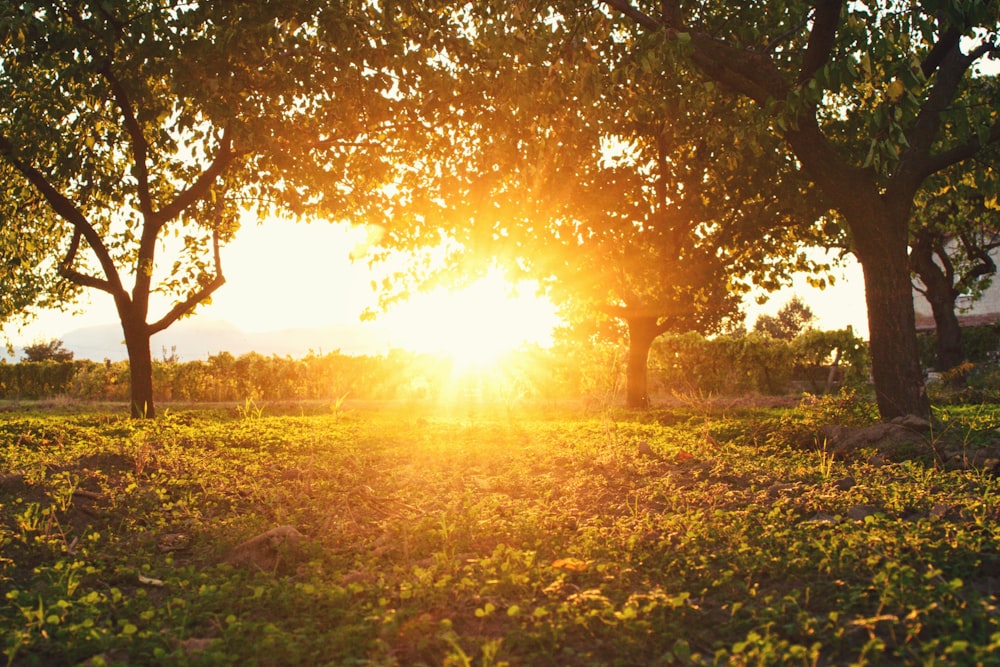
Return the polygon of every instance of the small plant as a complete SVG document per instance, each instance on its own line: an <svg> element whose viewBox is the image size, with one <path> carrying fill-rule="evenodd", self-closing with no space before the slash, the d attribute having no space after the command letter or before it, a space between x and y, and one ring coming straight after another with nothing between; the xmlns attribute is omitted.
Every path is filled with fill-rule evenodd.
<svg viewBox="0 0 1000 667"><path fill-rule="evenodd" d="M820 474L822 479L829 480L831 476L834 463L834 454L828 450L828 442L826 438L824 438L819 452L820 462Z"/></svg>
<svg viewBox="0 0 1000 667"><path fill-rule="evenodd" d="M345 392L340 396L334 400L334 401L331 405L331 411L335 416L339 416L342 408L350 392Z"/></svg>
<svg viewBox="0 0 1000 667"><path fill-rule="evenodd" d="M251 421L260 420L263 415L264 409L256 404L254 397L246 397L242 406L238 406L237 409L241 419L245 421Z"/></svg>

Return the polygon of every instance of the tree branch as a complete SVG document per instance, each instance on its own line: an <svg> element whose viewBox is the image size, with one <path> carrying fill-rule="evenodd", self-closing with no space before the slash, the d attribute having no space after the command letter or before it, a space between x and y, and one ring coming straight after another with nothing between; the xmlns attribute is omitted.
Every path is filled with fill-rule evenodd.
<svg viewBox="0 0 1000 667"><path fill-rule="evenodd" d="M110 294L114 294L111 284L107 280L103 280L94 276L87 275L72 268L79 247L82 234L79 228L74 228L74 233L69 247L67 253L62 262L57 265L57 272L64 278L72 282L81 286L94 288L106 292Z"/></svg>
<svg viewBox="0 0 1000 667"><path fill-rule="evenodd" d="M941 64L947 54L953 49L958 46L961 36L961 31L954 27L946 31L934 45L928 53L921 64L921 69L925 78L929 78Z"/></svg>
<svg viewBox="0 0 1000 667"><path fill-rule="evenodd" d="M921 180L952 165L963 161L974 156L983 147L977 136L968 142L937 154L929 156L919 163ZM986 141L987 145L1000 142L1000 121L991 127Z"/></svg>
<svg viewBox="0 0 1000 667"><path fill-rule="evenodd" d="M176 217L189 206L206 194L216 179L225 169L233 159L237 157L238 153L232 149L232 144L228 129L226 130L221 140L219 149L212 164L199 176L191 186L177 195L174 200L160 210L158 216L158 224L162 225Z"/></svg>
<svg viewBox="0 0 1000 667"><path fill-rule="evenodd" d="M982 277L995 274L997 269L996 265L986 248L972 239L966 231L962 230L959 234L959 238L968 256L975 260L975 264L960 279L959 286L965 289L971 289L973 282Z"/></svg>
<svg viewBox="0 0 1000 667"><path fill-rule="evenodd" d="M767 54L773 52L776 47L783 42L789 39L801 30L808 24L811 14L807 13L805 17L799 22L791 27L790 29L774 38L765 46L763 53Z"/></svg>
<svg viewBox="0 0 1000 667"><path fill-rule="evenodd" d="M159 320L147 327L151 336L167 328L183 316L189 313L200 303L225 284L226 280L222 273L219 239L217 231L213 231L213 239L215 276L207 283L198 290L189 295L183 302L177 304Z"/></svg>
<svg viewBox="0 0 1000 667"><path fill-rule="evenodd" d="M704 74L734 91L750 98L762 106L769 100L784 101L787 95L788 87L781 74L775 67L773 61L766 55L734 47L722 41L700 33L693 33L692 38L694 50L690 58Z"/></svg>
<svg viewBox="0 0 1000 667"><path fill-rule="evenodd" d="M663 24L670 29L679 30L683 27L683 19L679 5L678 0L662 0L661 7L661 16Z"/></svg>
<svg viewBox="0 0 1000 667"><path fill-rule="evenodd" d="M829 59L835 44L836 33L839 25L841 12L844 5L844 0L823 0L818 3L813 16L813 24L804 54L798 80L799 85L809 81L815 74Z"/></svg>
<svg viewBox="0 0 1000 667"><path fill-rule="evenodd" d="M601 0L605 4L615 9L635 22L639 25L649 30L660 30L666 27L657 20L641 11L635 7L627 0ZM669 15L679 16L675 2L664 2L664 14L665 18ZM671 28L676 27L671 24Z"/></svg>
<svg viewBox="0 0 1000 667"><path fill-rule="evenodd" d="M152 219L153 211L149 185L149 174L147 162L148 152L148 144L141 127L131 107L129 96L124 87L114 74L108 61L98 69L108 82L119 109L123 116L124 124L132 143L133 157L132 173L137 178L137 193L139 201L140 210L145 219Z"/></svg>
<svg viewBox="0 0 1000 667"><path fill-rule="evenodd" d="M981 44L967 55L961 54L960 37L953 36L956 28L948 30L934 46L922 65L924 72L936 72L935 81L925 102L907 136L910 146L903 152L897 180L914 189L927 177L949 166L970 158L983 147L977 137L967 143L931 156L930 151L941 123L941 116L952 102L965 75L974 62L987 53L996 49L995 45L988 43ZM1000 139L1000 122L991 128L986 144L993 143Z"/></svg>
<svg viewBox="0 0 1000 667"><path fill-rule="evenodd" d="M116 266L100 236L73 202L57 190L38 169L18 158L13 146L6 136L0 134L0 154L40 192L54 212L68 222L74 227L74 235L82 234L97 257L107 279L103 287L93 284L94 278L85 276L73 271L72 275L87 279L86 285L98 287L118 297L124 294Z"/></svg>

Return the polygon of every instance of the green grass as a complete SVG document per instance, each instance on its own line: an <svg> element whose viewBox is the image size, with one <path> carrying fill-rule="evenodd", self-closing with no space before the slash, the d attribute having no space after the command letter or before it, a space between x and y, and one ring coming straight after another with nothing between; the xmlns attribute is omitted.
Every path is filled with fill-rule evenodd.
<svg viewBox="0 0 1000 667"><path fill-rule="evenodd" d="M462 409L437 411L339 409L332 415L272 416L264 409L170 414L150 424L106 414L0 416L0 658L9 665L91 664L224 665L654 665L998 664L1000 653L1000 482L991 470L948 470L934 457L871 464L865 451L847 460L832 459L811 435L824 423L863 423L871 410L855 401L825 401L787 410L678 408L642 414ZM931 436L974 450L997 443L1000 407L954 407L938 414L944 426ZM300 550L287 552L269 572L228 562L234 545L281 524L293 526L307 538Z"/></svg>

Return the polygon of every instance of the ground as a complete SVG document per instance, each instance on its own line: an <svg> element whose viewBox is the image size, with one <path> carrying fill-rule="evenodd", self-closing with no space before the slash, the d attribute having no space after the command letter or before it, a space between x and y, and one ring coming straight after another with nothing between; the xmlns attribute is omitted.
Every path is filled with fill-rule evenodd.
<svg viewBox="0 0 1000 667"><path fill-rule="evenodd" d="M993 451L1000 407L959 407L938 411L936 423L905 446L882 447L877 440L840 452L829 446L824 426L871 427L873 407L849 397L774 408L741 401L680 404L640 413L547 406L342 406L335 411L267 405L256 411L185 409L147 423L100 411L67 415L7 412L0 421L0 580L2 641L9 664L514 665L786 664L988 664L1000 647L997 597L1000 592L1000 490Z"/></svg>

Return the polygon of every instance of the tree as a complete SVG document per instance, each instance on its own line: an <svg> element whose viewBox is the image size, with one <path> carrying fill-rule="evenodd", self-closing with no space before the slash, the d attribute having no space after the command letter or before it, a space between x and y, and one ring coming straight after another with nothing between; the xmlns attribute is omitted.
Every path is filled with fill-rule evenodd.
<svg viewBox="0 0 1000 667"><path fill-rule="evenodd" d="M794 339L806 330L816 318L812 311L798 296L794 296L773 316L767 314L759 316L754 326L754 330L765 334L773 338L790 341Z"/></svg>
<svg viewBox="0 0 1000 667"><path fill-rule="evenodd" d="M992 160L976 159L972 167L954 175L944 172L915 203L915 227L910 245L910 266L915 278L914 287L930 304L936 331L936 369L943 372L958 367L966 361L961 328L957 314L958 297L968 296L973 300L977 299L992 281L997 269L992 254L1000 245L1000 210L995 194L998 184ZM965 380L960 373L953 377L958 384ZM995 158L997 150L992 150L990 157Z"/></svg>
<svg viewBox="0 0 1000 667"><path fill-rule="evenodd" d="M65 362L72 361L74 356L73 352L65 349L61 340L56 339L52 339L48 341L41 341L28 345L24 347L22 360L30 362L50 361Z"/></svg>
<svg viewBox="0 0 1000 667"><path fill-rule="evenodd" d="M674 0L658 3L656 10L628 0L602 0L604 4L644 28L648 37L646 48L667 57L679 55L706 78L755 103L759 113L795 154L803 169L841 215L864 273L874 381L881 416L887 420L905 414L929 416L930 408L923 384L916 339L907 250L913 202L928 176L969 159L1000 138L997 105L963 104L977 62L997 51L997 2L849 3L844 0L753 4L699 3L697 8Z"/></svg>
<svg viewBox="0 0 1000 667"><path fill-rule="evenodd" d="M25 236L62 249L58 273L76 285L105 292L114 299L129 354L132 416L154 416L150 337L190 313L224 284L219 248L235 234L243 214L337 215L344 218L377 220L389 196L383 187L408 155L402 143L422 137L412 104L426 102L418 92L422 74L435 67L421 38L434 39L437 15L423 2L414 15L403 2L382 9L375 3L348 4L301 1L247 3L238 1L167 3L139 0L93 1L63 0L49 3L11 2L0 7L0 164L14 178L0 186L5 208L42 199L50 215L25 222ZM163 296L163 312L151 317L152 296ZM172 267L161 267L164 248L176 254Z"/></svg>
<svg viewBox="0 0 1000 667"><path fill-rule="evenodd" d="M647 407L647 359L652 342L667 331L711 333L740 316L739 305L750 276L776 287L791 268L809 268L809 262L792 249L809 238L823 210L781 154L761 146L761 138L749 128L738 146L721 129L748 125L744 105L738 101L649 94L667 87L679 89L683 76L659 61L637 60L631 52L634 40L601 13L578 14L560 18L518 6L499 8L486 4L467 9L462 17L476 38L475 48L452 58L461 94L459 119L448 136L452 179L449 191L428 196L443 203L437 230L447 229L454 251L439 273L468 275L497 261L511 274L539 279L551 297L578 320L593 320L598 313L624 323L627 332L626 401L630 407ZM423 230L394 228L386 242L409 247Z"/></svg>

